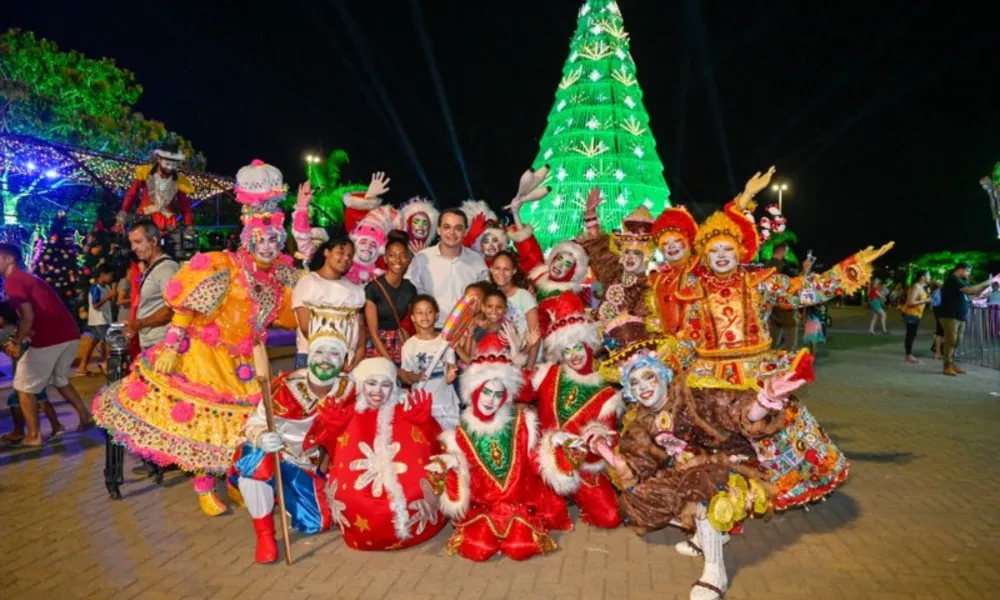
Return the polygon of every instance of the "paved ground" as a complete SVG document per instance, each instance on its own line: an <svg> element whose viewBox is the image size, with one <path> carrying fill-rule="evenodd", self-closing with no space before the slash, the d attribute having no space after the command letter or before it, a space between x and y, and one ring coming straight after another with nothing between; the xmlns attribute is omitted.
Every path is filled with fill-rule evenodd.
<svg viewBox="0 0 1000 600"><path fill-rule="evenodd" d="M294 536L295 566L253 564L253 532L245 512L209 519L199 514L188 481L174 472L160 488L127 474L125 500L109 502L101 478L104 456L101 434L73 435L40 451L8 450L0 454L0 585L1 598L316 598L684 598L700 571L700 561L675 554L670 545L682 539L678 531L660 532L641 539L623 529L602 532L583 524L558 537L558 552L520 564L504 559L477 564L444 555L446 532L422 547L400 552L363 553L345 549L336 533L312 537ZM852 476L842 492L808 512L798 510L766 522L753 522L727 548L732 600L751 598L785 599L992 598L1000 596L1000 528L996 440L1000 413L1000 373L976 367L961 379L944 378L933 360L914 367L903 364L900 331L887 338L863 335L858 309L834 311L836 329L819 358L819 381L804 394L806 403L853 462ZM917 346L928 347L927 324ZM60 414L73 419L67 405L59 404ZM85 391L92 393L97 380L88 380Z"/></svg>

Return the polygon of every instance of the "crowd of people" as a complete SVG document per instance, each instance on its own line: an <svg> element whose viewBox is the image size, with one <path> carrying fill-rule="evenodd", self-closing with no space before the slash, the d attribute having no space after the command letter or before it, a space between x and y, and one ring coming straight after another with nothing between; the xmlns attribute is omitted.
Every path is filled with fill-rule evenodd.
<svg viewBox="0 0 1000 600"><path fill-rule="evenodd" d="M705 559L692 599L721 599L728 586L722 547L748 517L820 501L847 478L850 464L793 392L813 379L810 351L773 348L770 318L776 308L796 312L860 290L871 279L873 262L892 247L866 248L823 273L790 274L750 264L759 247L753 197L769 183L773 170L753 176L742 193L700 224L682 207L654 215L640 207L609 232L598 225L604 197L596 187L587 198L583 233L544 252L519 210L546 195L547 168L525 171L509 207L514 225L506 229L483 202L439 210L420 198L394 209L382 200L390 181L378 172L366 192L345 196L347 235L310 227L310 186L300 186L290 229L307 269L298 268L286 253L285 215L278 206L286 191L280 170L256 160L236 174L236 196L244 211L238 250L198 254L180 265L163 254L158 242L178 213L170 198L159 198L143 215L162 217L136 223L127 234L134 252L145 263L123 334L140 345L130 373L94 396L92 414L112 438L146 460L190 472L201 511L215 516L231 510L217 492L220 477L232 505L247 508L257 537L256 560L265 564L278 558L275 512L304 534L339 528L349 548L387 551L421 543L451 524L448 552L479 561L500 554L519 561L557 548L550 532L570 529L569 502L580 508L580 520L603 529L628 524L639 534L672 525L692 534L677 552ZM65 339L29 335L46 305L43 289L19 269L17 248L0 245L0 263L22 322L5 351L22 359L15 384L29 425L26 440L39 441L35 395L50 377L89 424L91 415L65 377L80 332L66 327ZM297 338L294 368L273 378L263 349L270 327L294 328ZM172 157L162 157L143 177L169 176ZM105 292L91 301L99 312Z"/></svg>

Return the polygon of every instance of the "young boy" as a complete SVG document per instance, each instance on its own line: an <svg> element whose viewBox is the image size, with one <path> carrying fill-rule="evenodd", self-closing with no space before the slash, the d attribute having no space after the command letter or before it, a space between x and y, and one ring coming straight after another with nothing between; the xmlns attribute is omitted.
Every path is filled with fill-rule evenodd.
<svg viewBox="0 0 1000 600"><path fill-rule="evenodd" d="M88 330L82 340L83 350L81 359L77 369L76 375L80 377L89 375L88 366L92 353L97 345L105 342L110 325L113 321L112 310L112 301L117 298L117 291L116 286L112 284L113 274L110 268L103 266L98 268L95 280L88 293ZM106 370L107 348L107 343L103 344L100 362L103 370Z"/></svg>
<svg viewBox="0 0 1000 600"><path fill-rule="evenodd" d="M12 390L6 403L10 409L14 428L0 437L0 444L17 444L25 437L25 422L23 413L19 403L17 391ZM0 305L0 348L16 333L17 323L17 312L4 300ZM45 390L36 395L41 409L47 416L51 424L51 431L50 440L59 436L65 429L59 421L56 412L47 398ZM16 373L18 359L12 359L12 369Z"/></svg>

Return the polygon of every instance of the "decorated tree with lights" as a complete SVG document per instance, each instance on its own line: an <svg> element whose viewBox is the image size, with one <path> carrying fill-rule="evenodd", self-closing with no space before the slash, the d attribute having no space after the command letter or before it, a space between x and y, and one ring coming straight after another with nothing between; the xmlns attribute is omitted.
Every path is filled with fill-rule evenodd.
<svg viewBox="0 0 1000 600"><path fill-rule="evenodd" d="M47 239L35 266L35 273L52 286L73 314L77 315L79 307L79 297L80 267L77 243L73 232L65 225L65 215L60 213L51 225Z"/></svg>
<svg viewBox="0 0 1000 600"><path fill-rule="evenodd" d="M367 184L342 181L343 167L349 163L349 157L346 151L337 148L325 158L312 155L306 156L306 176L314 193L311 205L312 211L310 222L318 227L341 227L344 223L344 211L343 196L348 193L367 191ZM295 204L297 190L290 190L283 204L286 211L290 214Z"/></svg>
<svg viewBox="0 0 1000 600"><path fill-rule="evenodd" d="M546 164L552 168L549 184L553 190L544 200L523 206L520 217L534 227L536 236L544 249L583 230L584 204L588 191L598 185L606 199L597 211L604 230L619 229L622 218L640 205L645 205L655 215L670 205L668 189L636 75L636 67L629 50L629 40L618 5L612 0L586 0L579 11L577 27L556 93L555 102L533 166L538 168Z"/></svg>
<svg viewBox="0 0 1000 600"><path fill-rule="evenodd" d="M137 160L146 158L151 150L169 136L174 136L195 167L204 165L204 158L193 151L189 142L167 131L163 123L146 118L132 109L143 91L132 73L116 65L114 59L91 59L76 51L61 51L54 42L37 38L33 33L12 29L0 36L0 133L27 136L55 144L64 144ZM69 212L76 210L66 200L92 186L89 177L79 176L80 165L65 159L55 151L43 155L7 156L6 151L0 164L0 190L5 224L32 222L45 216L23 214L18 205L26 198L38 198Z"/></svg>

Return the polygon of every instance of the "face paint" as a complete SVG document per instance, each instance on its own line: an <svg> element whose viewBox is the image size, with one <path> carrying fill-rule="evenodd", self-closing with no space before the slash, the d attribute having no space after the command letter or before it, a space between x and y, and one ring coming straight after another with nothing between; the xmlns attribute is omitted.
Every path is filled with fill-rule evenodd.
<svg viewBox="0 0 1000 600"><path fill-rule="evenodd" d="M410 220L410 235L413 239L423 241L429 237L430 231L430 221L428 216L424 213L420 212L412 216Z"/></svg>
<svg viewBox="0 0 1000 600"><path fill-rule="evenodd" d="M340 345L321 340L309 346L308 361L307 365L308 371L308 380L312 383L319 386L329 386L341 372L345 357Z"/></svg>
<svg viewBox="0 0 1000 600"><path fill-rule="evenodd" d="M506 390L502 383L497 379L492 379L485 384L481 389L477 404L479 413L486 417L492 417L500 408L503 405L506 394Z"/></svg>
<svg viewBox="0 0 1000 600"><path fill-rule="evenodd" d="M575 371L583 373L590 370L590 356L586 344L579 343L563 349L562 354L563 363L570 367Z"/></svg>
<svg viewBox="0 0 1000 600"><path fill-rule="evenodd" d="M362 385L362 393L365 399L371 407L378 409L390 398L395 384L387 377L383 375L376 375L365 380Z"/></svg>
<svg viewBox="0 0 1000 600"><path fill-rule="evenodd" d="M649 367L640 367L630 374L628 383L632 397L648 408L658 408L663 404L666 394L666 383L660 377L655 370Z"/></svg>
<svg viewBox="0 0 1000 600"><path fill-rule="evenodd" d="M736 247L734 243L728 240L722 239L711 244L708 249L708 258L710 267L716 274L726 274L731 272L737 268L738 264Z"/></svg>
<svg viewBox="0 0 1000 600"><path fill-rule="evenodd" d="M250 246L250 250L255 259L261 264L268 265L275 261L280 254L281 248L281 241L280 236L270 231L255 230L253 234Z"/></svg>
<svg viewBox="0 0 1000 600"><path fill-rule="evenodd" d="M563 281L569 277L576 263L575 258L569 252L559 252L552 257L549 268L549 274L550 278L556 281Z"/></svg>
<svg viewBox="0 0 1000 600"><path fill-rule="evenodd" d="M620 262L624 268L625 271L631 273L639 275L644 273L646 269L646 262L644 254L638 250L626 250L621 254Z"/></svg>
<svg viewBox="0 0 1000 600"><path fill-rule="evenodd" d="M378 246L377 241L369 237L359 237L355 242L355 260L363 264L368 265L372 264L376 261L378 252Z"/></svg>
<svg viewBox="0 0 1000 600"><path fill-rule="evenodd" d="M483 235L480 246L482 253L487 257L494 257L499 251L503 249L503 244L501 238L497 235L491 232L488 232Z"/></svg>

